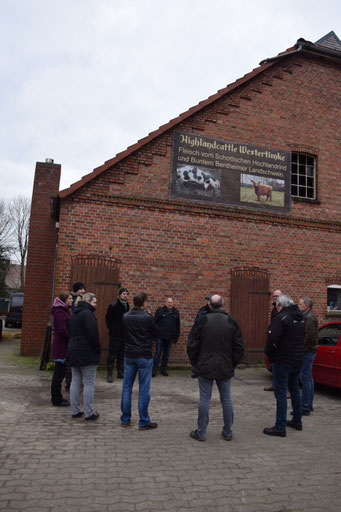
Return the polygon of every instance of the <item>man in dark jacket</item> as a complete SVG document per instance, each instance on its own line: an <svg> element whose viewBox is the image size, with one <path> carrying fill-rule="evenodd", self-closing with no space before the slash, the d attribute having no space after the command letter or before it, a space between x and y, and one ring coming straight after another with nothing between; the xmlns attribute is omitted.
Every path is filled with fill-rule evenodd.
<svg viewBox="0 0 341 512"><path fill-rule="evenodd" d="M282 294L282 291L278 289L274 291L272 295L272 300L271 304L272 308L270 314L271 322L273 319L278 313L276 306L276 300L278 296ZM267 391L274 391L274 389L273 385L265 387L264 386L264 390ZM287 398L291 398L289 392Z"/></svg>
<svg viewBox="0 0 341 512"><path fill-rule="evenodd" d="M299 301L298 306L303 315L305 324L304 347L304 358L301 371L302 391L302 415L309 415L313 409L314 387L314 382L312 374L312 370L314 359L315 359L318 347L318 321L312 309L312 300L308 297L302 297Z"/></svg>
<svg viewBox="0 0 341 512"><path fill-rule="evenodd" d="M204 442L206 438L206 431L209 420L209 410L213 384L215 379L218 387L223 411L224 425L222 432L223 438L228 441L232 439L233 409L230 388L230 380L234 373L234 369L241 360L244 354L243 340L239 326L222 308L223 302L219 295L213 295L210 300L210 310L199 318L191 332L188 339L187 352L193 368L194 373L198 376L200 398L198 406L198 428L190 433L191 438Z"/></svg>
<svg viewBox="0 0 341 512"><path fill-rule="evenodd" d="M144 310L147 308L147 295L144 293L139 293L133 298L134 308L123 316L123 325L125 341L125 356L124 361L125 367L121 403L121 423L122 427L129 427L131 419L131 399L133 387L137 372L139 375L139 394L138 398L139 420L139 430L146 430L157 428L157 423L151 422L148 412L148 407L150 399L150 386L152 374L153 361L152 354L152 346L159 334L159 330L151 315Z"/></svg>
<svg viewBox="0 0 341 512"><path fill-rule="evenodd" d="M298 379L303 361L304 349L304 322L302 314L291 298L282 293L276 300L276 306L279 314L274 317L267 331L267 339L265 351L272 365L274 391L276 399L276 422L274 427L263 429L264 434L281 437L286 437L286 425L298 430L302 430L301 412L301 399L298 384ZM287 398L286 394L288 389L291 394L291 399L293 410L293 419L287 422Z"/></svg>
<svg viewBox="0 0 341 512"><path fill-rule="evenodd" d="M160 335L157 341L156 351L155 351L152 377L156 376L159 365L161 354L162 352L161 370L161 374L168 377L167 367L169 355L172 343L177 343L180 333L180 320L179 311L174 308L173 298L167 298L164 306L157 309L154 316L154 320L160 330Z"/></svg>
<svg viewBox="0 0 341 512"><path fill-rule="evenodd" d="M205 306L200 307L195 319L195 322L203 315L207 313L210 309L209 305L212 294L210 293L208 293L205 297L206 302Z"/></svg>
<svg viewBox="0 0 341 512"><path fill-rule="evenodd" d="M113 380L112 376L114 364L116 358L117 378L123 379L124 373L124 339L122 334L123 322L122 324L123 315L130 310L128 299L129 292L128 292L127 288L121 288L118 295L118 299L108 306L105 318L106 325L109 331L109 350L107 360L107 382L112 384Z"/></svg>

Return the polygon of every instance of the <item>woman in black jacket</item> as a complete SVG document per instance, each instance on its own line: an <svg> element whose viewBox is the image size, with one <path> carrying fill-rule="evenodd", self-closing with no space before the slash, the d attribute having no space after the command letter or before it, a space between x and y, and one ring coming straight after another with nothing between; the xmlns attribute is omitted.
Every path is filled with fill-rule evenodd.
<svg viewBox="0 0 341 512"><path fill-rule="evenodd" d="M71 329L70 340L68 350L68 358L72 371L72 380L70 392L70 398L73 418L77 418L85 414L85 420L97 420L99 414L93 411L94 390L97 366L100 357L101 349L98 330L97 321L94 314L97 304L97 297L91 293L86 293L78 304L71 318ZM82 383L84 387L83 392L84 412L80 411L80 396Z"/></svg>

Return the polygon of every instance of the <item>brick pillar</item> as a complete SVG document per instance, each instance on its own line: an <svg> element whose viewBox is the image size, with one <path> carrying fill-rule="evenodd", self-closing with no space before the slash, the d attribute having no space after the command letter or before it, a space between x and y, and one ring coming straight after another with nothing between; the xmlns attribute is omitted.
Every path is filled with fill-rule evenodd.
<svg viewBox="0 0 341 512"><path fill-rule="evenodd" d="M50 314L53 285L53 276L57 237L56 222L51 216L51 209L50 205L51 197L58 194L61 170L60 164L54 164L53 160L42 163L37 161L36 165L32 199L26 272L21 344L21 355L39 355L44 341L46 325L50 320Z"/></svg>

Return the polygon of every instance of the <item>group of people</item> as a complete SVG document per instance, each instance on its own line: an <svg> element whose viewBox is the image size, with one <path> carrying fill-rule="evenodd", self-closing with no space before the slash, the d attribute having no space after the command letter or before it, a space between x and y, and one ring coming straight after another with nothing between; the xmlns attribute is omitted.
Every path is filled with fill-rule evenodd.
<svg viewBox="0 0 341 512"><path fill-rule="evenodd" d="M139 379L138 409L139 413L139 430L157 429L157 423L151 421L148 411L151 379L156 376L161 359L161 374L168 377L167 364L171 346L178 341L180 333L180 316L171 297L167 298L164 306L157 309L153 318L149 310L147 294L140 292L133 297L133 308L128 303L129 291L125 288L120 288L117 300L108 306L105 318L109 333L109 349L107 361L107 382L113 382L113 370L116 359L117 377L123 379L121 402L121 426L126 429L131 423L131 405L132 389L138 373ZM308 415L313 409L314 384L312 377L312 365L317 349L317 321L312 309L312 301L307 297L301 298L297 307L290 297L277 290L273 293L273 305L265 350L272 367L274 392L276 399L276 421L274 427L264 428L264 434L285 437L287 426L302 431L302 415ZM52 353L55 364L51 387L52 404L58 406L70 405L61 395L61 384L66 372L67 361L71 367L72 373L70 397L73 419L84 415L86 421L97 420L99 414L94 411L94 386L101 349L95 312L98 298L92 293L86 293L83 283L75 283L73 289L78 296L63 292L55 299L52 309L54 335ZM201 442L206 440L210 403L214 381L218 387L223 414L222 438L228 441L232 440L232 428L234 416L230 385L236 366L243 360L244 350L242 335L239 325L223 308L223 298L217 294L205 296L207 304L200 308L188 337L187 351L192 367L192 377L198 377L199 395L197 428L190 432L190 437ZM289 389L294 414L291 420L287 420L287 393ZM80 396L83 384L84 412L80 407ZM298 385L299 375L302 380L302 399ZM70 306L73 312L70 318ZM153 355L153 343L156 347Z"/></svg>
<svg viewBox="0 0 341 512"><path fill-rule="evenodd" d="M54 361L54 368L51 386L51 401L54 406L69 406L71 401L72 417L77 418L84 415L86 420L96 420L100 415L94 411L94 390L97 366L100 358L101 348L95 312L98 298L92 293L85 293L84 283L78 282L73 284L73 293L63 292L54 300L51 311L53 336L52 349L52 357ZM143 302L138 296L134 297L134 306L131 311L128 300L129 292L126 288L121 288L118 293L118 299L108 306L105 319L109 334L109 347L107 361L107 382L113 382L113 368L116 360L117 378L126 379L123 384L122 403L122 413L127 410L128 396L127 389L132 388L136 374L132 380L131 359L151 359L152 368L151 375L156 376L161 358L161 374L168 377L167 366L171 345L177 342L180 334L180 312L174 307L173 298L167 298L164 306L157 309L153 319L148 309L147 296L143 294ZM137 327L139 333L130 336L129 324L136 322L136 313L141 312L137 317L140 324L142 310L148 324ZM62 396L62 381L67 378L69 368L72 376L66 384L65 389L70 389L70 402ZM84 412L80 410L80 394L83 385ZM141 347L135 347L134 336L141 342ZM140 427L146 427L146 420L140 420ZM153 359L152 355L154 341L157 345ZM124 316L128 313L128 325L124 320ZM152 331L146 329L147 325L153 327ZM141 393L143 389L140 376Z"/></svg>

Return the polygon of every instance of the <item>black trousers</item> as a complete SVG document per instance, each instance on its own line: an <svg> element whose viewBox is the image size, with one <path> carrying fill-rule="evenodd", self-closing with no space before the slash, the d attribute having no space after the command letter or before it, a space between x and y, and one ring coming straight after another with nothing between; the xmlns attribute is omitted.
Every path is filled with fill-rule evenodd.
<svg viewBox="0 0 341 512"><path fill-rule="evenodd" d="M51 385L51 400L53 404L59 404L63 399L61 391L62 382L65 376L66 372L66 362L62 363L63 362L55 362Z"/></svg>
<svg viewBox="0 0 341 512"><path fill-rule="evenodd" d="M118 372L124 372L124 352L125 346L124 339L116 336L109 335L109 350L107 360L107 366L114 368L114 360L116 359L116 366Z"/></svg>

